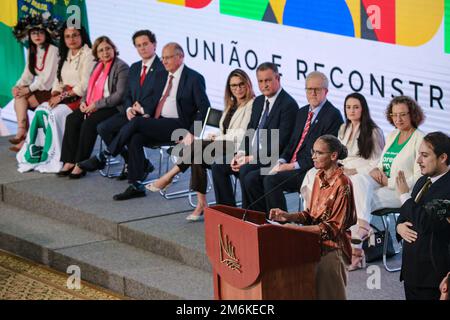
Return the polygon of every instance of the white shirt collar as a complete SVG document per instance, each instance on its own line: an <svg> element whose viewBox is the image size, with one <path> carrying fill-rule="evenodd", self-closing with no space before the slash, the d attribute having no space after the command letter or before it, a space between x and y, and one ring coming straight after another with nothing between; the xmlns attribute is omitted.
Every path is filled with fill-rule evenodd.
<svg viewBox="0 0 450 320"><path fill-rule="evenodd" d="M155 59L156 55L155 55L151 58L145 63L142 62L142 67L144 66L148 67L146 69L146 73L149 70Z"/></svg>
<svg viewBox="0 0 450 320"><path fill-rule="evenodd" d="M443 176L447 173L448 173L449 169L448 167L447 170L447 171L440 175L439 176L431 177L430 178L432 184L434 183Z"/></svg>
<svg viewBox="0 0 450 320"><path fill-rule="evenodd" d="M181 74L184 68L184 62L174 73L170 73L169 71L169 77L171 74L174 78L175 79L179 79L181 76Z"/></svg>
<svg viewBox="0 0 450 320"><path fill-rule="evenodd" d="M281 85L280 87L276 94L273 96L269 98L265 97L265 101L268 100L269 100L269 109L271 110L276 100L282 89ZM264 105L265 107L265 104Z"/></svg>

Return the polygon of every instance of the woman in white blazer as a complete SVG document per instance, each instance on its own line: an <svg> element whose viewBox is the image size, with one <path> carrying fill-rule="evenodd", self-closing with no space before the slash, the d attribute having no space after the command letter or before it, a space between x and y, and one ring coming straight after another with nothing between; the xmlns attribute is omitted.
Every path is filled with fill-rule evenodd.
<svg viewBox="0 0 450 320"><path fill-rule="evenodd" d="M198 221L203 219L203 211L207 206L206 196L207 182L207 168L218 159L222 160L231 159L239 147L245 134L251 116L254 97L254 93L251 81L248 75L242 69L235 69L229 75L227 79L225 91L225 109L220 120L220 135L210 135L205 139L201 140L197 140L193 143L193 147L189 146L183 149L183 156L180 162L164 175L156 181L146 186L149 191L156 192L166 188L172 181L175 176L180 172L184 172L191 166L191 189L197 192L197 197L198 201L195 209L186 219L190 221Z"/></svg>
<svg viewBox="0 0 450 320"><path fill-rule="evenodd" d="M372 196L371 207L371 212L382 208L391 207L400 207L401 203L396 188L396 181L399 171L403 171L410 191L421 174L420 168L416 161L419 147L425 134L417 128L423 122L425 117L421 108L411 97L401 96L394 98L390 103L386 111L387 120L397 128L389 134L386 139L386 143L377 166L366 176L370 182L373 188L373 192L368 191L367 196Z"/></svg>

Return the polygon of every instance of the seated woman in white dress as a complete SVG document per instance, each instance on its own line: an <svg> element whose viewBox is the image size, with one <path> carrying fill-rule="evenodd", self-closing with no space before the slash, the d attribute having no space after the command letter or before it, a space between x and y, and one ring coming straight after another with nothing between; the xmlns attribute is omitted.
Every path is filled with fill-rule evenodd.
<svg viewBox="0 0 450 320"><path fill-rule="evenodd" d="M346 146L348 150L348 157L340 162L344 169L344 173L351 179L355 194L355 206L358 219L356 224L351 228L353 241L360 243L370 235L370 219L371 199L363 195L357 193L357 190L363 190L368 187L368 183L362 174L368 174L377 164L380 158L382 150L385 144L384 136L382 131L371 118L369 108L366 100L364 96L358 93L352 93L347 96L344 103L345 123L339 128L338 137L342 144ZM302 184L301 191L303 198L308 202L317 169L313 168L307 174ZM353 249L352 256L352 263L349 267L350 272L362 266L361 259L363 252L360 246Z"/></svg>
<svg viewBox="0 0 450 320"><path fill-rule="evenodd" d="M190 166L191 170L191 189L197 192L198 203L194 211L186 219L190 221L198 221L203 219L203 210L208 206L206 198L207 180L206 170L214 162L214 158L207 161L204 151L207 147L210 150L215 149L214 157L225 157L230 156L231 159L243 140L248 124L250 120L253 106L254 94L251 81L248 75L242 69L235 69L229 75L227 79L225 91L225 109L220 120L220 135L207 137L203 140L196 140L193 145L195 147L184 147L182 160L168 172L156 181L146 186L149 191L157 192L165 188L170 184L172 180L180 171L185 172ZM225 149L222 155L219 154ZM202 160L197 163L197 159Z"/></svg>
<svg viewBox="0 0 450 320"><path fill-rule="evenodd" d="M28 43L28 56L25 68L20 78L12 89L12 95L14 98L14 108L16 113L17 123L17 131L15 137L8 139L10 143L14 145L10 147L11 151L18 152L24 143L29 126L29 122L27 113L28 109L34 110L41 104L49 100L51 96L51 89L56 75L58 64L58 48L53 44L53 40L57 38L61 27L60 23L52 17L45 18L41 15L35 16L27 16L21 19L14 28L13 32L17 39L22 42Z"/></svg>
<svg viewBox="0 0 450 320"><path fill-rule="evenodd" d="M67 115L79 107L81 98L86 93L90 74L95 64L95 61L90 48L91 44L87 34L84 28L76 29L65 24L61 32L61 38L59 51L60 57L56 78L53 86L50 100L44 103L37 108L24 145L17 155L18 171L23 172L34 170L41 172L59 172L62 166L60 159L61 147Z"/></svg>

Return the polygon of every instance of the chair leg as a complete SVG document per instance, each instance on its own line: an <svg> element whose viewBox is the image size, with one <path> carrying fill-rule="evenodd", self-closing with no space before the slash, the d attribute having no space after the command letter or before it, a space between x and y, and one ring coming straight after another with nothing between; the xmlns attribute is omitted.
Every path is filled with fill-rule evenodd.
<svg viewBox="0 0 450 320"><path fill-rule="evenodd" d="M390 234L389 225L389 215L385 216L380 217L382 218L383 225L385 229L384 243L383 246L383 264L385 268L388 272L393 272L400 271L401 267L394 268L390 268L387 263L387 257L388 239Z"/></svg>

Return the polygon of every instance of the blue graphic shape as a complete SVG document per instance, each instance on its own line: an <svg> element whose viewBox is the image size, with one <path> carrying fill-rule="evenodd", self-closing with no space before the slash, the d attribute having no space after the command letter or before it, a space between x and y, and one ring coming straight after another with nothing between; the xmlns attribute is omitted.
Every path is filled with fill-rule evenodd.
<svg viewBox="0 0 450 320"><path fill-rule="evenodd" d="M355 37L354 27L352 17L345 0L287 0L284 11L283 18L283 25L285 25L335 34Z"/></svg>

